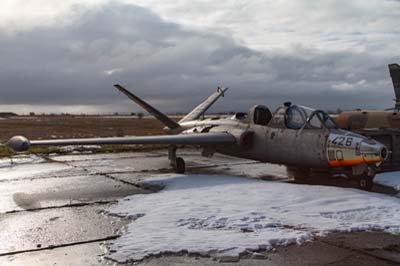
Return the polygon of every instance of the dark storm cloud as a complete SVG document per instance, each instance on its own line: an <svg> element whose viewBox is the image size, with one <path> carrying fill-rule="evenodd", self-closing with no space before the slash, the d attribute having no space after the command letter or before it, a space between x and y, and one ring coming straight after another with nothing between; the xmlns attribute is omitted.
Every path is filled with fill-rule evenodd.
<svg viewBox="0 0 400 266"><path fill-rule="evenodd" d="M238 45L230 38L204 32L183 29L179 25L166 22L147 9L131 5L109 4L99 9L80 11L71 23L37 28L11 35L0 36L0 53L2 61L0 68L1 95L0 104L53 105L86 105L90 106L115 105L115 110L132 110L130 102L117 94L111 85L118 82L126 85L138 94L155 103L161 109L172 112L189 110L210 93L217 85L232 87L225 99L218 103L214 110L244 110L256 103L275 105L287 99L325 109L360 107L379 108L390 106L393 93L387 71L387 64L400 59L370 54L366 51L362 53L338 52L325 53L299 48L295 52L283 53L278 51L260 52Z"/></svg>

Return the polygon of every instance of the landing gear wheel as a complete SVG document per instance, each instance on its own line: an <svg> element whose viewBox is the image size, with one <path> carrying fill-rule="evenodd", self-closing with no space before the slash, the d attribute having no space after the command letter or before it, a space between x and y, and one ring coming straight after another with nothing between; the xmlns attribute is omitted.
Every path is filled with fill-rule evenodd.
<svg viewBox="0 0 400 266"><path fill-rule="evenodd" d="M360 189L367 191L371 191L374 183L373 182L373 176L360 176L357 181L358 181L358 185Z"/></svg>
<svg viewBox="0 0 400 266"><path fill-rule="evenodd" d="M183 158L179 157L177 157L175 163L175 172L178 173L183 174L185 171L185 162Z"/></svg>

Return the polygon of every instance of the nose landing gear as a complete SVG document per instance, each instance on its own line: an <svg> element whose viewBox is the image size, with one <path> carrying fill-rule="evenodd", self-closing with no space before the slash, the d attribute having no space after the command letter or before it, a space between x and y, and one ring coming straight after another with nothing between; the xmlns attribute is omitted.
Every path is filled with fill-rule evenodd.
<svg viewBox="0 0 400 266"><path fill-rule="evenodd" d="M168 156L170 161L170 165L172 166L176 173L183 174L185 171L186 170L185 163L184 159L180 157L176 157L176 152L177 148L174 146L170 146L168 150Z"/></svg>
<svg viewBox="0 0 400 266"><path fill-rule="evenodd" d="M374 183L373 180L374 177L364 176L358 177L358 180L357 180L359 188L366 191L371 191Z"/></svg>
<svg viewBox="0 0 400 266"><path fill-rule="evenodd" d="M374 184L373 180L375 176L376 171L373 168L369 167L368 167L366 171L359 175L353 175L353 178L355 178L357 182L360 189L367 191L371 191Z"/></svg>
<svg viewBox="0 0 400 266"><path fill-rule="evenodd" d="M376 168L369 166L361 164L359 168L354 168L350 171L344 172L347 177L351 179L356 181L359 189L367 191L371 191L373 187L374 183L373 181L376 173ZM338 173L332 172L322 171L318 171L318 169L313 169L313 171L309 168L293 167L287 167L287 172L288 176L294 178L295 182L301 184L305 184L316 183L312 182L311 174L314 173L316 176L317 172L319 176L323 174L334 175L339 173L342 174L343 172L337 172Z"/></svg>

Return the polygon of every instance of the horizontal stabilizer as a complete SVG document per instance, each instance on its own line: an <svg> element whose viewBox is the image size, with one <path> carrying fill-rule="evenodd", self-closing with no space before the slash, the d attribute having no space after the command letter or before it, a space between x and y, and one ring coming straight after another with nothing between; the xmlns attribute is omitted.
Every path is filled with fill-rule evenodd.
<svg viewBox="0 0 400 266"><path fill-rule="evenodd" d="M188 114L182 119L178 122L180 123L189 121L196 120L206 112L212 105L214 103L218 100L219 97L224 96L224 93L229 89L227 88L222 88L218 87L216 92L215 92L199 105Z"/></svg>
<svg viewBox="0 0 400 266"><path fill-rule="evenodd" d="M93 138L46 140L34 140L30 141L22 136L16 136L10 139L7 143L8 147L15 151L23 151L27 150L32 146L53 146L76 145L107 145L130 144L156 144L179 145L209 145L228 144L232 144L236 141L234 136L228 133L203 133L201 134L192 134L170 135L148 136L117 137L101 138Z"/></svg>
<svg viewBox="0 0 400 266"><path fill-rule="evenodd" d="M158 110L146 102L129 91L120 85L115 83L114 87L116 87L119 91L123 93L133 101L143 108L144 109L151 114L166 126L171 129L175 129L180 127L180 125Z"/></svg>

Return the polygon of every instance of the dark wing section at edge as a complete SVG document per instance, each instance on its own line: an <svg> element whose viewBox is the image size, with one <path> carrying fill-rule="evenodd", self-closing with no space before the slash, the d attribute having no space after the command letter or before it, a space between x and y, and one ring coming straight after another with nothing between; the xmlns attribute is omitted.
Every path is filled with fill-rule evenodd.
<svg viewBox="0 0 400 266"><path fill-rule="evenodd" d="M190 134L172 135L150 136L115 137L105 138L92 138L72 139L38 140L30 141L24 137L20 136L16 136L12 138L7 142L7 146L16 151L23 151L27 150L32 146L53 146L76 145L106 145L129 144L158 144L181 145L209 145L228 144L232 144L236 141L234 136L228 133L204 133L200 134Z"/></svg>
<svg viewBox="0 0 400 266"><path fill-rule="evenodd" d="M400 65L398 64L388 64L390 75L392 79L393 86L395 94L395 109L400 109Z"/></svg>

